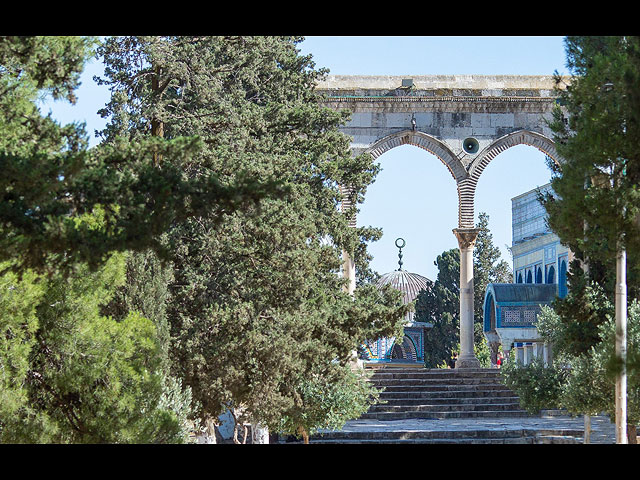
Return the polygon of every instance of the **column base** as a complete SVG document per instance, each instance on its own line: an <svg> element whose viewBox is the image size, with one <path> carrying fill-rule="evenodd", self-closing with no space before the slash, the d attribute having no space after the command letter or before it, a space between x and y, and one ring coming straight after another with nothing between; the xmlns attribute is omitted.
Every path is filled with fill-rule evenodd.
<svg viewBox="0 0 640 480"><path fill-rule="evenodd" d="M455 364L455 368L462 368L460 369L469 368L481 368L481 364L475 356L464 358L465 357L459 358L458 358Z"/></svg>

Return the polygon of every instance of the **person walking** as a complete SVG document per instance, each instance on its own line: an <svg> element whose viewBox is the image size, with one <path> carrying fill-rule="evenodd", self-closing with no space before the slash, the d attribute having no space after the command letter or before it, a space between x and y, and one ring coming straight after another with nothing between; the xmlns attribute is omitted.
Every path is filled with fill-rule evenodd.
<svg viewBox="0 0 640 480"><path fill-rule="evenodd" d="M457 352L453 352L451 357L448 363L449 367L449 368L454 369L458 357Z"/></svg>

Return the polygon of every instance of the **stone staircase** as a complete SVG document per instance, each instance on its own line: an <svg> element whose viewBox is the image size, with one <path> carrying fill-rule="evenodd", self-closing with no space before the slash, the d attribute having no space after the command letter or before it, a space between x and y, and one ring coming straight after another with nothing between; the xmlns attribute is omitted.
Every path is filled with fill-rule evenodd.
<svg viewBox="0 0 640 480"><path fill-rule="evenodd" d="M375 368L370 381L381 391L380 397L381 403L374 405L355 422L379 422L386 427L360 430L355 429L320 433L311 438L311 443L378 444L382 443L411 444L417 443L426 444L496 444L582 443L582 431L578 429L573 430L548 428L544 429L534 429L517 425L517 419L532 417L520 407L518 397L499 381L500 370L494 369L428 369L384 366L384 368ZM490 425L493 419L509 419L513 426L509 428L498 428ZM436 427L422 428L415 426L425 420L443 420ZM387 427L399 420L397 428ZM478 419L478 426L473 425L473 419ZM413 421L415 425L406 426Z"/></svg>
<svg viewBox="0 0 640 480"><path fill-rule="evenodd" d="M472 418L485 417L521 417L529 415L519 407L519 399L512 391L500 383L498 369L424 369L387 367L375 369L370 381L381 391L380 397L381 403L373 406L360 418L384 420Z"/></svg>

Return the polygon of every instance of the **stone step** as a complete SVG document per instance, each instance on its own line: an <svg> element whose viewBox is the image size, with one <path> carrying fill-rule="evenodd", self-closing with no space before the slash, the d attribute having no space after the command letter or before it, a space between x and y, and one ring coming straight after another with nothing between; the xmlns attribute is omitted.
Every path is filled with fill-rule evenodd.
<svg viewBox="0 0 640 480"><path fill-rule="evenodd" d="M479 418L501 418L506 417L511 418L531 416L526 411L517 409L511 410L471 410L449 411L413 411L385 412L367 412L360 416L359 419L373 419L382 421L417 419L456 419Z"/></svg>
<svg viewBox="0 0 640 480"><path fill-rule="evenodd" d="M417 377L434 378L474 378L478 377L493 378L500 378L500 372L496 369L479 369L481 370L469 369L462 370L426 369L419 370L417 369L397 370L387 369L389 370L376 371L370 375L374 378L390 378L394 377L399 378Z"/></svg>
<svg viewBox="0 0 640 480"><path fill-rule="evenodd" d="M467 439L394 439L378 440L374 439L362 440L310 440L310 444L363 444L367 445L376 444L462 444L536 444L541 442L537 441L536 437L523 437L500 439L471 438ZM564 442L567 443L581 443L579 442Z"/></svg>
<svg viewBox="0 0 640 480"><path fill-rule="evenodd" d="M481 379L472 379L466 380L460 379L442 380L420 379L389 379L387 380L369 380L373 385L380 388L387 387L401 387L405 386L410 387L449 387L454 386L481 387L487 385L492 385L499 386L504 388L504 386L494 381Z"/></svg>
<svg viewBox="0 0 640 480"><path fill-rule="evenodd" d="M384 393L396 392L431 392L435 393L439 392L456 391L476 392L497 391L510 391L505 385L494 385L490 384L484 385L415 385L405 384L403 385L387 385L375 386Z"/></svg>
<svg viewBox="0 0 640 480"><path fill-rule="evenodd" d="M467 409L474 410L485 408L489 410L498 409L504 409L505 406L512 407L519 407L519 399L507 399L503 398L501 399L480 399L477 401L455 402L424 402L426 401L411 402L385 403L372 405L369 411L393 411L401 409L405 409L413 411L420 409L426 410L430 409L453 410Z"/></svg>
<svg viewBox="0 0 640 480"><path fill-rule="evenodd" d="M485 397L448 397L418 398L404 397L385 399L381 402L371 407L411 406L420 405L460 405L483 404L508 404L519 405L519 398L516 396L509 396L491 397L487 396Z"/></svg>
<svg viewBox="0 0 640 480"><path fill-rule="evenodd" d="M310 443L332 443L375 444L398 443L417 443L434 444L438 443L467 444L498 444L507 443L538 444L561 443L582 443L582 430L553 429L535 430L522 428L502 430L494 429L414 431L356 432L325 432L314 436L310 439Z"/></svg>
<svg viewBox="0 0 640 480"><path fill-rule="evenodd" d="M384 391L379 394L380 401L389 401L397 399L453 399L476 398L496 398L515 397L514 393L510 390L506 389L488 389L478 390L474 389L462 390L445 390L423 391L402 390L394 391Z"/></svg>

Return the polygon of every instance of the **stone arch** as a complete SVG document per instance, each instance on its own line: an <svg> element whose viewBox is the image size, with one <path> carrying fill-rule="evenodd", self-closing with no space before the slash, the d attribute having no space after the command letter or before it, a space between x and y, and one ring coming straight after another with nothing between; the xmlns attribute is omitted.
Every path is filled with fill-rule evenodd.
<svg viewBox="0 0 640 480"><path fill-rule="evenodd" d="M395 342L390 351L390 359L394 360L404 360L417 361L418 355L417 348L413 340L407 334L403 338L401 343Z"/></svg>
<svg viewBox="0 0 640 480"><path fill-rule="evenodd" d="M447 168L456 182L467 177L467 171L461 162L445 143L432 136L419 131L406 130L386 136L380 139L364 151L372 155L374 159L395 147L407 144L421 148L436 156Z"/></svg>
<svg viewBox="0 0 640 480"><path fill-rule="evenodd" d="M463 228L470 228L474 227L473 218L473 199L475 188L470 186L467 170L459 159L445 143L432 136L419 131L405 130L387 136L377 141L364 152L372 155L374 159L395 147L403 145L412 145L423 149L436 156L446 167L456 182L459 206L458 211L458 225ZM471 206L471 222L464 220L468 217L469 205Z"/></svg>
<svg viewBox="0 0 640 480"><path fill-rule="evenodd" d="M484 149L472 163L469 168L469 177L477 182L483 171L488 165L497 155L511 147L518 145L529 145L539 150L552 159L560 166L561 160L555 148L555 142L551 139L539 133L526 130L520 130L503 136L497 139Z"/></svg>
<svg viewBox="0 0 640 480"><path fill-rule="evenodd" d="M547 274L547 279L546 283L550 284L555 283L555 268L553 265L549 267Z"/></svg>
<svg viewBox="0 0 640 480"><path fill-rule="evenodd" d="M460 181L458 186L460 202L459 212L459 226L471 229L474 225L474 202L477 183L483 171L488 165L497 155L511 147L522 144L531 146L541 151L551 158L560 166L561 160L556 150L554 141L539 133L526 130L520 130L500 137L484 149L471 163L468 170L468 177Z"/></svg>
<svg viewBox="0 0 640 480"><path fill-rule="evenodd" d="M485 332L494 332L497 326L496 321L497 317L496 312L496 306L494 298L493 291L491 287L489 287L485 295L484 306L484 314L483 323Z"/></svg>
<svg viewBox="0 0 640 480"><path fill-rule="evenodd" d="M568 268L567 261L564 257L558 262L560 263L559 267L558 284L558 296L561 298L565 298L568 292L567 281L567 272Z"/></svg>

